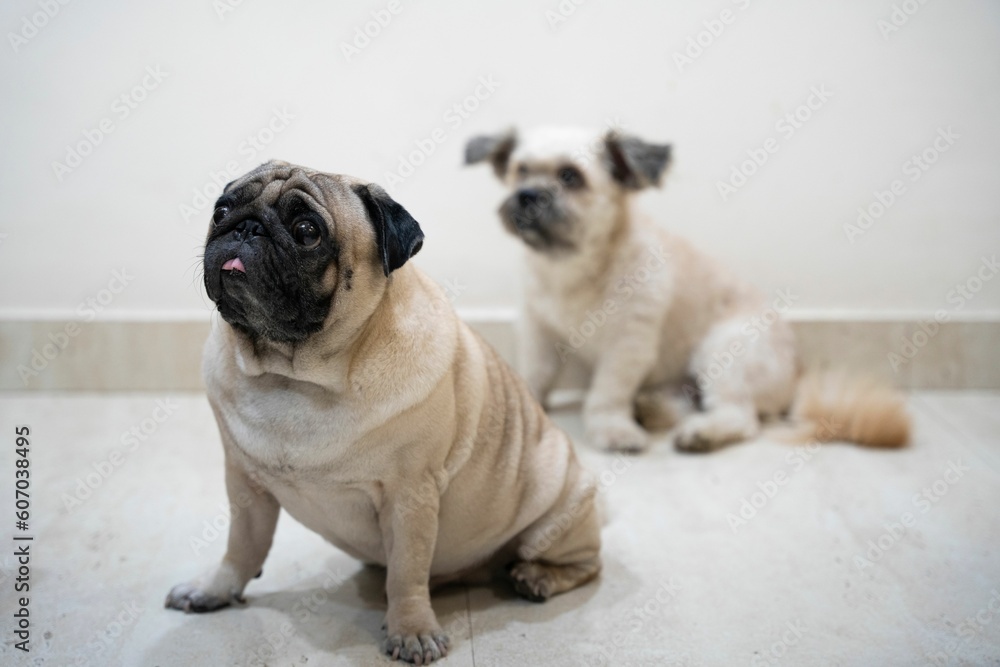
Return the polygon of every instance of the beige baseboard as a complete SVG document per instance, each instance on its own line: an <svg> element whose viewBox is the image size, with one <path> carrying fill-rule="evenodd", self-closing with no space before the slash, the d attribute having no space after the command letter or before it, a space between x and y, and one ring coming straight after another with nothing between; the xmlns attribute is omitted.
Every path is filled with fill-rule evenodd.
<svg viewBox="0 0 1000 667"><path fill-rule="evenodd" d="M200 355L210 324L203 320L175 321L104 321L84 322L33 320L0 320L0 390L171 391L201 389ZM904 389L1000 389L1000 320L942 322L936 327L913 320L890 321L793 319L803 358L808 368L845 368L873 373ZM470 313L466 318L509 361L517 353L513 315L493 317ZM572 387L583 381L580 373L570 373L562 385Z"/></svg>

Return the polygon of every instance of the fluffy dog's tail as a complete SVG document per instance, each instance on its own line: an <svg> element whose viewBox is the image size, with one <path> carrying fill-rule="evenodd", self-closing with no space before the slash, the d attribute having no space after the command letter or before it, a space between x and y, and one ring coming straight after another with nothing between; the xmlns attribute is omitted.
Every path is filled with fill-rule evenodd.
<svg viewBox="0 0 1000 667"><path fill-rule="evenodd" d="M852 376L841 373L826 372L808 374L800 381L790 417L797 425L792 431L779 434L780 439L801 442L812 440L821 442L846 441L869 447L894 448L905 446L909 441L911 426L903 395L873 378Z"/></svg>

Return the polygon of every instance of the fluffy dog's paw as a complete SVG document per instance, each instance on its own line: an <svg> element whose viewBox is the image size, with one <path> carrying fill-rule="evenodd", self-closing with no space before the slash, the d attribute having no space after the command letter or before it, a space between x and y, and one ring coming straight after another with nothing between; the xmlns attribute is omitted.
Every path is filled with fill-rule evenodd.
<svg viewBox="0 0 1000 667"><path fill-rule="evenodd" d="M198 613L211 611L228 606L234 601L242 603L245 601L240 594L229 591L214 592L201 589L194 583L185 583L174 586L168 594L164 607L176 609L189 613L193 612Z"/></svg>
<svg viewBox="0 0 1000 667"><path fill-rule="evenodd" d="M695 453L702 453L711 452L719 446L711 440L696 432L690 433L681 433L676 436L675 441L675 448L680 451Z"/></svg>
<svg viewBox="0 0 1000 667"><path fill-rule="evenodd" d="M709 452L734 443L744 441L754 437L759 432L759 423L753 410L735 406L726 406L707 412L689 416L679 427L675 443L677 449L689 452Z"/></svg>
<svg viewBox="0 0 1000 667"><path fill-rule="evenodd" d="M634 454L643 452L648 448L650 439L648 433L632 420L628 418L604 420L588 429L589 438L595 447L606 450Z"/></svg>
<svg viewBox="0 0 1000 667"><path fill-rule="evenodd" d="M680 427L675 439L675 448L680 451L695 453L705 453L713 451L731 442L732 438L725 437L721 434L716 433L715 425L711 420L703 419L701 415L697 415L688 418Z"/></svg>
<svg viewBox="0 0 1000 667"><path fill-rule="evenodd" d="M545 602L552 594L553 583L549 571L544 567L538 564L530 562L519 562L509 569L509 574L516 592L522 597L533 602Z"/></svg>
<svg viewBox="0 0 1000 667"><path fill-rule="evenodd" d="M450 641L447 635L439 628L434 628L426 631L402 632L391 633L382 641L382 650L393 659L420 665L427 664L447 655Z"/></svg>

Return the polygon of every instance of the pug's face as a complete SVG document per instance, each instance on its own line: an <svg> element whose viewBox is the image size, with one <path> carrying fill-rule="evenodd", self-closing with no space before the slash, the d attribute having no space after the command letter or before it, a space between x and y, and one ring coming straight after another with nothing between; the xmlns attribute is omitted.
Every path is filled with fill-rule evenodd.
<svg viewBox="0 0 1000 667"><path fill-rule="evenodd" d="M512 192L501 204L499 212L503 226L534 250L553 256L570 254L608 234L623 214L626 193L659 184L670 158L670 146L647 143L637 138L612 132L602 135L574 128L538 129L521 137L512 132L474 137L466 145L466 164L490 161L497 176Z"/></svg>
<svg viewBox="0 0 1000 667"><path fill-rule="evenodd" d="M273 160L229 184L217 201L207 237L204 256L204 279L207 292L225 321L252 339L295 344L322 330L333 317L337 293L358 290L375 298L391 274L420 249L424 237L417 222L377 185L363 183L350 177L328 174Z"/></svg>

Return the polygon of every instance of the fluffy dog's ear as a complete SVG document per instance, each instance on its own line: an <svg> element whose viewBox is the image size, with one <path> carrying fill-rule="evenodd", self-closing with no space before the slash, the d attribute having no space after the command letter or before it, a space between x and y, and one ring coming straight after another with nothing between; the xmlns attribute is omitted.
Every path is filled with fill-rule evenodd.
<svg viewBox="0 0 1000 667"><path fill-rule="evenodd" d="M377 184L357 185L353 189L362 201L375 230L377 244L385 276L404 265L408 259L417 253L422 246L424 235L417 221L399 204L394 200Z"/></svg>
<svg viewBox="0 0 1000 667"><path fill-rule="evenodd" d="M465 153L465 165L474 164L486 160L490 161L498 178L503 179L506 174L509 158L517 143L516 132L512 129L496 135L482 135L471 138L466 144Z"/></svg>
<svg viewBox="0 0 1000 667"><path fill-rule="evenodd" d="M624 135L611 130L605 137L605 152L604 159L607 167L613 178L627 188L638 190L652 185L659 186L664 172L670 161L671 153L671 146L666 144L651 144L631 135Z"/></svg>

